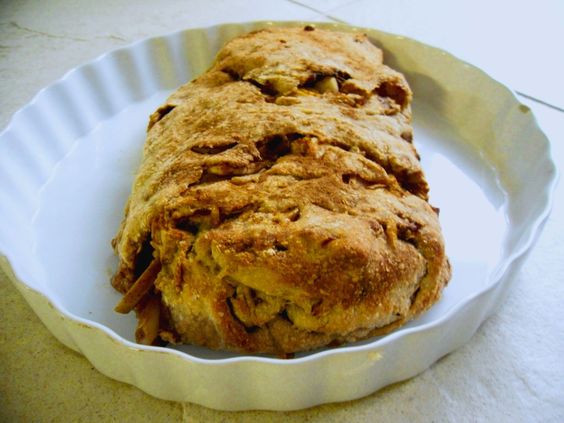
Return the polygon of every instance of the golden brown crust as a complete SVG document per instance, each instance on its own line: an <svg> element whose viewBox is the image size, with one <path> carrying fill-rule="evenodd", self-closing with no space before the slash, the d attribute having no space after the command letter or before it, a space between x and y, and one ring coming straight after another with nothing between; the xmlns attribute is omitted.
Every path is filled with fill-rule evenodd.
<svg viewBox="0 0 564 423"><path fill-rule="evenodd" d="M112 280L116 289L126 293L153 257L162 264L152 294L159 296L167 318L161 327L161 338L168 341L198 344L218 349L285 354L364 338L390 330L414 318L437 301L451 274L435 210L427 202L428 189L411 136L411 91L403 76L382 64L382 52L363 35L294 28L261 30L233 40L222 49L208 73L181 87L150 118L142 165L137 176L122 224L113 244L120 258L120 268Z"/></svg>

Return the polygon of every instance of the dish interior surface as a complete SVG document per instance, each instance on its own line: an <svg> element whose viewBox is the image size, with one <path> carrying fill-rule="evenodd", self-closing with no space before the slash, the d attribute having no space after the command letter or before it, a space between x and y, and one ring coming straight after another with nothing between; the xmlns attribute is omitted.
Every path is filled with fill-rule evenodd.
<svg viewBox="0 0 564 423"><path fill-rule="evenodd" d="M171 93L167 89L133 104L121 112L103 121L91 132L77 140L70 151L57 166L41 193L39 209L33 224L36 246L36 254L44 270L44 288L59 305L76 316L102 324L133 343L136 324L134 313L125 316L112 311L121 297L108 282L117 266L117 260L109 244L117 230L136 170L140 162L144 142L147 117ZM498 186L495 172L474 153L467 151L448 123L435 114L422 103L415 111L414 127L416 145L422 158L422 163L431 187L431 204L441 209L440 217L453 270L453 277L442 298L429 312L406 326L413 327L431 322L443 315L452 307L469 296L485 287L489 274L499 259L507 222L503 211L504 193ZM215 351L188 345L172 347L200 358L220 358L235 357L239 354ZM374 340L370 339L355 344L365 344Z"/></svg>

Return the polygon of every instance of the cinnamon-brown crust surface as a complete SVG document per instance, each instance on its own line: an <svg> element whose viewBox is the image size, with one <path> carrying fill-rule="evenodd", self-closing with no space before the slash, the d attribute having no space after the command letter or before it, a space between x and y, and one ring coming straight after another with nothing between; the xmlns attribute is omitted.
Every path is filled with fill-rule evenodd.
<svg viewBox="0 0 564 423"><path fill-rule="evenodd" d="M284 354L357 340L389 331L416 317L436 302L451 275L436 212L427 202L428 189L412 139L410 88L402 75L384 65L381 51L364 36L306 28L265 29L231 40L220 52L211 68L197 79L179 88L150 118L143 160L136 178L121 227L113 243L121 264L112 281L114 287L125 294L153 258L162 264L151 295L161 298L161 340L197 344L216 349Z"/></svg>

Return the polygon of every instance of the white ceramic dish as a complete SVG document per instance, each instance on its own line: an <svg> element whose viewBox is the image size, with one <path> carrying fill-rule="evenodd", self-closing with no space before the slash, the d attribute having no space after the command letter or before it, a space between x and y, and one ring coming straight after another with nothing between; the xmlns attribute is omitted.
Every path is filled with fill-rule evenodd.
<svg viewBox="0 0 564 423"><path fill-rule="evenodd" d="M135 317L118 315L111 310L121 296L109 286L109 277L117 265L109 244L123 215L123 208L139 160L148 115L178 86L205 70L222 44L231 37L273 23L247 23L184 31L146 40L112 52L72 71L44 90L15 115L0 137L0 263L42 321L63 344L85 355L98 370L112 378L129 383L157 397L178 401L189 401L220 409L264 409L287 410L361 397L391 383L415 376L444 355L466 343L511 287L511 279L534 242L547 215L556 174L547 139L538 128L529 109L518 102L513 93L477 69L444 52L412 40L374 30L360 29L385 50L387 63L405 73L415 93L414 114L415 138L431 188L431 202L441 208L441 220L454 275L440 302L419 319L385 337L336 348L304 353L291 360L216 352L187 345L176 349L139 346L133 340ZM335 24L315 24L346 31L360 30Z"/></svg>

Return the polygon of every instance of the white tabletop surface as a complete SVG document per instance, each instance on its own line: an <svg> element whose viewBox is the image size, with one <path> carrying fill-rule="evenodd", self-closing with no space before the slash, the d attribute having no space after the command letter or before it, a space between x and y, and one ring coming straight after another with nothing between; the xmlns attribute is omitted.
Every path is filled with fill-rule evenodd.
<svg viewBox="0 0 564 423"><path fill-rule="evenodd" d="M464 347L446 356L421 375L356 401L288 413L262 412L226 413L190 404L174 404L154 399L136 389L106 378L93 370L87 360L63 347L47 332L6 278L0 271L0 421L159 421L183 419L187 421L433 421L564 422L564 186L557 185L552 213L533 251L518 274L508 299ZM166 1L101 0L93 1L53 0L49 1L0 1L0 128L5 126L14 112L30 100L36 92L72 68L107 51L143 38L180 29L251 20L284 20L339 21L405 35L446 50L475 65L519 93L519 99L533 110L540 125L551 141L554 159L560 169L564 163L564 2L560 0L515 1L379 0L272 0Z"/></svg>

